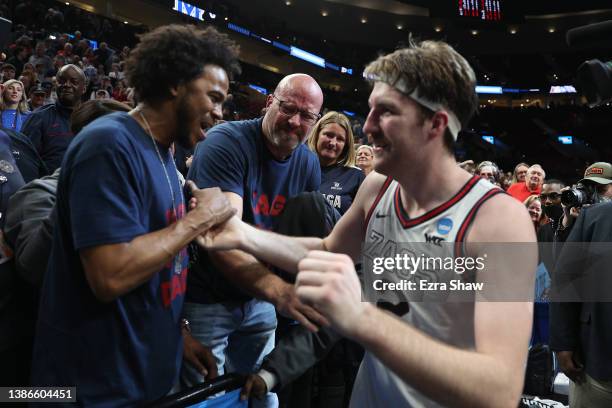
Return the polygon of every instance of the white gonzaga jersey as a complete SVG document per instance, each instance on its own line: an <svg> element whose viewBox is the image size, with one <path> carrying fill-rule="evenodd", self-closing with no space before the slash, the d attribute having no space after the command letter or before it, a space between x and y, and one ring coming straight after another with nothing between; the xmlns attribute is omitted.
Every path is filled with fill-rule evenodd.
<svg viewBox="0 0 612 408"><path fill-rule="evenodd" d="M485 180L474 175L449 201L416 218L410 219L404 211L401 201L399 183L387 178L367 216L364 257L372 259L393 257L404 248L422 245L417 251L424 257L453 257L456 252L462 250L461 245L480 206L489 198L504 191ZM445 343L464 349L474 349L474 302L446 302L440 291L412 293L408 291L401 291L396 299L401 302L408 302L409 311L400 318L417 329ZM424 396L400 379L371 354L366 352L354 385L350 407L441 407L437 403ZM444 271L422 268L415 275L391 277L397 280L405 278L417 281L421 280L437 284L448 284L459 276L453 271ZM373 272L366 270L366 264L373 264L364 258L364 275Z"/></svg>

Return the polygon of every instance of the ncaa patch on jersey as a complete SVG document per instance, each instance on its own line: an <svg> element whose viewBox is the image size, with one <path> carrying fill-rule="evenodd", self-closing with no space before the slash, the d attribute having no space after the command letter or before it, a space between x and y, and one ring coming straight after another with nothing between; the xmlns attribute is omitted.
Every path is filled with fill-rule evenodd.
<svg viewBox="0 0 612 408"><path fill-rule="evenodd" d="M437 225L437 229L438 233L444 235L448 234L451 230L453 226L453 221L449 218L443 218L438 221Z"/></svg>

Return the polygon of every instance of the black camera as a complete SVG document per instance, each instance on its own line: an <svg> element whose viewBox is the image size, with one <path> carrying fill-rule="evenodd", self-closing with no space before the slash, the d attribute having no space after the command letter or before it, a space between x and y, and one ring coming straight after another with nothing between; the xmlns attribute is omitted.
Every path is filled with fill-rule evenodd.
<svg viewBox="0 0 612 408"><path fill-rule="evenodd" d="M581 207L587 204L591 205L597 203L600 199L595 185L582 183L578 183L576 186L561 193L561 203L567 207Z"/></svg>
<svg viewBox="0 0 612 408"><path fill-rule="evenodd" d="M603 62L596 59L584 62L578 69L576 80L576 86L578 91L585 96L590 107L595 107L612 100L612 61ZM570 47L576 46L580 47L587 46L609 46L608 40L612 34L612 20L576 28L569 30L567 34L567 42Z"/></svg>

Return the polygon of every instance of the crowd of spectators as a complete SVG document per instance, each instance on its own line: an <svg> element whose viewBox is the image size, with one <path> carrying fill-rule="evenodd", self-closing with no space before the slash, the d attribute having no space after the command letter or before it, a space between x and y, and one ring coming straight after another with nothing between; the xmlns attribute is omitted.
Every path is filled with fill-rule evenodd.
<svg viewBox="0 0 612 408"><path fill-rule="evenodd" d="M130 46L137 40L135 35L143 29L124 24L86 12L76 7L64 6L54 2L24 0L17 2L3 2L1 13L13 20L12 40L4 51L1 72L4 82L9 79L17 79L31 108L36 108L56 101L56 74L63 66L73 64L81 68L85 74L87 87L85 95L88 99L112 98L119 101L127 101L128 95L123 73L125 60L129 54ZM107 41L117 41L121 46L117 48L110 47ZM45 97L41 105L39 96L44 92Z"/></svg>
<svg viewBox="0 0 612 408"><path fill-rule="evenodd" d="M124 79L124 65L131 46L137 41L136 34L147 29L125 24L52 1L4 1L1 6L0 13L14 19L13 41L7 47L1 69L4 81L12 78L20 80L30 110L57 100L55 77L58 69L67 64L75 64L83 70L87 79L87 87L84 98L91 99L111 98L124 103L129 99L129 88ZM479 161L490 159L507 168L522 160L539 161L557 177L577 179L588 163L611 156L612 150L606 141L608 108L590 109L578 106L556 106L551 108L539 107L509 109L488 107L482 109L469 126L473 133L464 133L459 139L457 154L460 161L471 159ZM264 96L248 89L248 84L255 84L269 90L280 80L281 76L249 64L243 64L243 74L232 85L232 95L225 108L225 119L246 119L258 116L263 106ZM324 89L326 103L323 109L349 112L357 142L363 144L368 142L360 130L367 112L366 99L355 93ZM556 141L550 139L553 132L584 140L589 151L582 156L558 148ZM485 145L479 142L479 134L493 134L509 148L504 149ZM292 35L292 40L302 38ZM60 21L62 30L57 29ZM210 7L223 7L219 4Z"/></svg>

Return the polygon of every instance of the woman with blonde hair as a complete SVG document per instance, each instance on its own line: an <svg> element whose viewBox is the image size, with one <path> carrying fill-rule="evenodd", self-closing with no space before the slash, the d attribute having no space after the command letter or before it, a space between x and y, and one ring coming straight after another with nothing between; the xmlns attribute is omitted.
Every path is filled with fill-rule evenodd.
<svg viewBox="0 0 612 408"><path fill-rule="evenodd" d="M536 232L542 224L543 218L542 203L540 197L537 195L530 195L526 200L525 198L524 204L528 211L535 228Z"/></svg>
<svg viewBox="0 0 612 408"><path fill-rule="evenodd" d="M330 204L339 211L341 215L345 213L352 203L359 187L365 177L363 172L355 166L355 151L353 134L350 122L346 116L334 111L330 111L317 122L311 131L308 142L309 148L318 155L321 167L321 183L320 190Z"/></svg>
<svg viewBox="0 0 612 408"><path fill-rule="evenodd" d="M2 123L2 127L11 130L20 131L21 128L26 119L30 114L27 102L27 98L25 92L23 82L13 79L7 81L3 84L2 95L0 102L0 112Z"/></svg>

